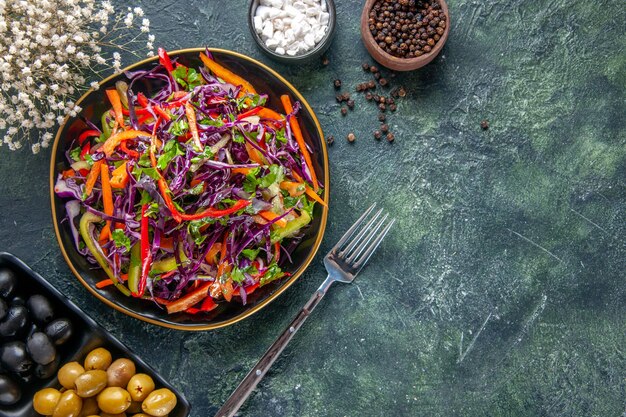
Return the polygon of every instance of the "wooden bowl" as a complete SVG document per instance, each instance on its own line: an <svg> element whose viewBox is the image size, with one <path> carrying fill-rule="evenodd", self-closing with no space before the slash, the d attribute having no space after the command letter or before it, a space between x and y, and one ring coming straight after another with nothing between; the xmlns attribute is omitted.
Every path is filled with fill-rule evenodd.
<svg viewBox="0 0 626 417"><path fill-rule="evenodd" d="M450 16L447 4L444 0L438 0L447 22L444 34L441 37L430 52L419 57L409 58L401 58L391 55L380 48L369 30L369 14L376 0L367 0L364 6L361 17L361 34L366 48L372 57L383 66L396 71L411 71L423 67L429 63L439 54L447 40L450 29Z"/></svg>

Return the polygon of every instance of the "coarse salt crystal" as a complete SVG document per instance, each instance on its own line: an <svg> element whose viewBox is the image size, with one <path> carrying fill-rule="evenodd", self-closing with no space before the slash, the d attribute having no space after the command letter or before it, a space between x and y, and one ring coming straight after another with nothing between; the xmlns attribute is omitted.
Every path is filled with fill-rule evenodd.
<svg viewBox="0 0 626 417"><path fill-rule="evenodd" d="M325 0L260 0L260 4L255 11L254 22L254 29L261 37L267 47L282 55L294 56L308 52L323 39L328 29L329 15L327 11L327 5Z"/></svg>
<svg viewBox="0 0 626 417"><path fill-rule="evenodd" d="M263 27L263 19L259 16L255 16L254 19L254 23L255 31L259 34L263 33L262 32Z"/></svg>

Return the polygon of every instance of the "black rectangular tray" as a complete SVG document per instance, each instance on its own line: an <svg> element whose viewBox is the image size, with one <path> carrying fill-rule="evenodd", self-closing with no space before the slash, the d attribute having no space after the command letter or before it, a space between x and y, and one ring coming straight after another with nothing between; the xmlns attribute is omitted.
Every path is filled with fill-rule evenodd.
<svg viewBox="0 0 626 417"><path fill-rule="evenodd" d="M124 345L38 274L32 270L23 262L12 254L0 252L0 268L8 268L14 271L18 277L19 282L16 294L26 296L33 294L42 294L50 300L55 310L55 317L64 317L69 319L73 326L73 334L67 342L58 348L58 353L61 358L61 364L73 361L83 362L88 352L98 347L103 347L109 350L114 358L129 358L134 362L138 373L145 373L152 376L157 387L169 389L176 394L178 402L176 407L167 417L187 417L190 412L190 404L181 393L176 390L154 370L128 348ZM43 388L50 387L60 388L58 381L55 377L48 380L41 380L35 379L27 384L21 383L22 397L18 403L12 406L0 406L0 417L34 417L39 416L32 407L32 400L34 393Z"/></svg>

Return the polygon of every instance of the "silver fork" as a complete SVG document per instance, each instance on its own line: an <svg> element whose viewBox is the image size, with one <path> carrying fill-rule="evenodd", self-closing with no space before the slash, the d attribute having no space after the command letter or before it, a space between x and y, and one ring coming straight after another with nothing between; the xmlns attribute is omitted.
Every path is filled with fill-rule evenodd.
<svg viewBox="0 0 626 417"><path fill-rule="evenodd" d="M351 283L370 258L394 223L395 219L390 220L388 214L383 214L383 209L378 210L368 221L367 219L376 207L374 203L354 224L324 258L324 262L328 275L326 279L280 336L272 345L239 385L220 409L215 417L232 417L244 403L314 309L319 303L334 282Z"/></svg>

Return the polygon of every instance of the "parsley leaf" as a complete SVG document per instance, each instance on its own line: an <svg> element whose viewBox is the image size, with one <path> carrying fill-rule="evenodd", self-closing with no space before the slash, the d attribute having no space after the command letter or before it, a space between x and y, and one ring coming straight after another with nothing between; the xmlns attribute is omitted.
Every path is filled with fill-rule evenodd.
<svg viewBox="0 0 626 417"><path fill-rule="evenodd" d="M276 132L275 137L277 141L283 143L287 143L287 139L285 134L285 130L284 128L277 131Z"/></svg>
<svg viewBox="0 0 626 417"><path fill-rule="evenodd" d="M138 164L141 167L147 167L145 168L151 167L151 161L148 152L143 152L145 153L142 153L139 159Z"/></svg>
<svg viewBox="0 0 626 417"><path fill-rule="evenodd" d="M194 164L200 163L207 159L213 158L213 154L214 155L209 146L205 146L203 152L200 154L191 158L191 162Z"/></svg>
<svg viewBox="0 0 626 417"><path fill-rule="evenodd" d="M168 132L175 136L182 136L186 134L189 128L189 127L188 123L186 119L181 118L180 120L176 121L172 121L170 126L168 130Z"/></svg>
<svg viewBox="0 0 626 417"><path fill-rule="evenodd" d="M80 157L81 149L80 147L76 147L70 151L70 156L73 160L77 162L80 161Z"/></svg>
<svg viewBox="0 0 626 417"><path fill-rule="evenodd" d="M180 64L172 73L172 75L179 84L188 91L192 91L196 87L203 83L202 78L196 70L192 68L188 68Z"/></svg>
<svg viewBox="0 0 626 417"><path fill-rule="evenodd" d="M243 143L245 142L245 138L243 134L237 129L233 129L232 136L232 138L233 142L238 143Z"/></svg>
<svg viewBox="0 0 626 417"><path fill-rule="evenodd" d="M243 256L244 256L250 260L252 261L256 259L260 250L260 248L255 249L257 250L251 249L245 249L241 252Z"/></svg>
<svg viewBox="0 0 626 417"><path fill-rule="evenodd" d="M230 275L231 278L234 282L239 283L243 282L245 280L245 276L242 270L235 266L231 272Z"/></svg>
<svg viewBox="0 0 626 417"><path fill-rule="evenodd" d="M282 270L274 261L268 268L260 280L260 286L266 285L270 282L285 276Z"/></svg>
<svg viewBox="0 0 626 417"><path fill-rule="evenodd" d="M119 248L124 247L125 251L123 252L127 252L129 251L131 247L131 243L129 238L125 235L124 231L120 229L117 229L112 232L112 236L115 246Z"/></svg>
<svg viewBox="0 0 626 417"><path fill-rule="evenodd" d="M173 159L177 156L182 155L186 155L180 144L177 140L169 140L165 145L163 153L158 157L157 166L160 170L164 170L171 161Z"/></svg>
<svg viewBox="0 0 626 417"><path fill-rule="evenodd" d="M274 165L270 165L269 170L270 172L263 177L259 182L259 186L263 188L267 188L273 184L282 181L283 177L283 170L282 166L277 165L273 164Z"/></svg>
<svg viewBox="0 0 626 417"><path fill-rule="evenodd" d="M256 191L256 188L259 182L257 176L261 168L257 167L252 169L251 169L249 173L247 174L245 179L243 183L243 188L245 192L252 194Z"/></svg>

